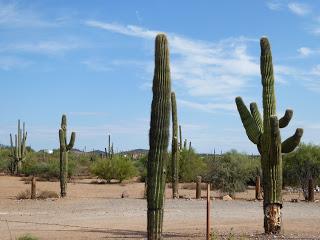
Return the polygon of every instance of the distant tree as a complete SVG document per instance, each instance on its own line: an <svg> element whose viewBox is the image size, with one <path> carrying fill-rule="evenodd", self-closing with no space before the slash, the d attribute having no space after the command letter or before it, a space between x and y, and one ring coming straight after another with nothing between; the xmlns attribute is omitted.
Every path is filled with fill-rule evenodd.
<svg viewBox="0 0 320 240"><path fill-rule="evenodd" d="M318 185L320 180L320 146L315 145L311 144L301 144L297 149L297 150L289 154L285 155L283 160L284 162L284 184L292 186L298 186L302 188L304 196L307 200L308 196L308 182L311 177Z"/></svg>

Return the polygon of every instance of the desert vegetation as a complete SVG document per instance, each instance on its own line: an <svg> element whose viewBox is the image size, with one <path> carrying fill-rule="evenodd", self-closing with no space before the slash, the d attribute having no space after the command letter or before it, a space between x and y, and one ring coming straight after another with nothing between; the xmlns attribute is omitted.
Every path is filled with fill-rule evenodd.
<svg viewBox="0 0 320 240"><path fill-rule="evenodd" d="M171 188L171 197L177 204L181 204L180 198L187 199L181 192L188 188L194 192L194 198L202 199L201 190L208 189L207 204L207 224L209 220L209 213L211 197L210 190L220 191L223 200L237 199L237 193L246 192L251 187L256 187L255 197L249 200L262 200L263 224L265 234L282 234L282 221L283 193L285 188L296 189L303 194L305 201L314 202L316 186L320 185L320 147L312 144L300 143L304 129L298 128L294 135L282 142L279 130L288 126L293 114L292 110L286 110L285 115L279 119L276 115L276 106L274 80L271 47L268 39L264 37L260 39L261 55L260 62L263 91L262 99L263 105L263 118L260 114L256 103L250 103L250 112L240 96L236 98L236 105L247 136L257 147L259 155L241 153L234 150L219 154L203 154L197 153L190 140L182 138L183 130L183 125L179 125L178 118L179 107L171 85L169 42L165 34L157 34L155 41L155 63L153 80L149 140L149 149L144 153L137 156L126 152L116 152L108 134L108 145L103 152L94 151L90 152L73 149L76 141L76 133L67 134L67 115L62 116L57 147L52 152L36 151L27 145L27 135L24 122L22 130L18 119L18 131L14 138L10 135L10 145L0 147L0 170L5 174L23 178L26 183L30 183L31 188L17 193L15 198L20 201L32 201L50 199L67 198L70 184L82 178L91 179L88 184L93 185L102 182L109 186L114 185L119 187L126 184L143 183L144 193L139 198L146 198L147 204L147 238L151 240L164 239L164 224L166 188ZM59 182L60 189L55 191L44 189L38 191L37 183L43 181ZM123 190L120 198L130 198L129 194ZM37 239L29 235L25 235L17 239ZM233 234L229 233L229 239L233 239ZM171 152L167 151L171 142ZM210 223L206 230L210 231ZM170 122L172 127L170 136ZM206 239L210 237L208 231ZM215 233L211 237L215 240Z"/></svg>

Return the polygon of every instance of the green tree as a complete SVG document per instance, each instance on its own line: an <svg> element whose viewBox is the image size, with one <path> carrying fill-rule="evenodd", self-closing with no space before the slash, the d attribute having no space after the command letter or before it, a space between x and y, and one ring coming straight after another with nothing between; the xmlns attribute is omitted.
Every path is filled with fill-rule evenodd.
<svg viewBox="0 0 320 240"><path fill-rule="evenodd" d="M311 177L315 182L319 184L320 180L320 146L315 145L311 144L301 144L296 151L289 154L284 157L284 184L292 186L298 186L302 188L306 200L308 196L308 182Z"/></svg>

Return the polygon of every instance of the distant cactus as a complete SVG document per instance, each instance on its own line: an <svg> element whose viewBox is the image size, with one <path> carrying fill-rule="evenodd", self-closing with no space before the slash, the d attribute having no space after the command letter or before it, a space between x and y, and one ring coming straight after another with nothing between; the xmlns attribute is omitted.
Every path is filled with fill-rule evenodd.
<svg viewBox="0 0 320 240"><path fill-rule="evenodd" d="M177 109L175 93L173 91L171 94L172 120L172 148L171 152L172 156L172 189L173 195L172 193L173 198L178 198L179 196L178 192L179 176L179 157L178 130Z"/></svg>
<svg viewBox="0 0 320 240"><path fill-rule="evenodd" d="M11 163L10 169L12 174L20 174L22 162L25 160L26 154L26 145L27 133L25 130L25 123L23 123L23 129L21 129L20 124L20 120L18 120L18 132L15 136L15 146L13 143L12 134L10 134L10 138L11 150L10 156L13 160Z"/></svg>
<svg viewBox="0 0 320 240"><path fill-rule="evenodd" d="M67 120L66 115L63 115L62 118L61 125L61 129L59 130L60 148L60 183L61 197L65 197L67 193L67 189L68 169L68 153L73 147L75 141L75 137L76 137L74 132L72 132L71 137L69 144L67 144Z"/></svg>
<svg viewBox="0 0 320 240"><path fill-rule="evenodd" d="M168 40L164 34L158 34L155 41L155 66L153 82L153 96L151 110L151 116L149 138L149 143L150 147L148 155L147 170L147 204L148 202L147 222L148 240L155 240L162 239L163 213L165 183L166 181L166 168L168 155L167 151L169 139L170 111L170 100L171 86L169 60Z"/></svg>
<svg viewBox="0 0 320 240"><path fill-rule="evenodd" d="M261 38L260 42L261 48L260 68L261 70L263 90L263 121L258 110L256 103L250 103L250 113L240 97L236 98L237 107L243 124L249 139L256 145L261 155L262 177L262 184L264 192L264 227L266 233L270 233L277 234L281 232L281 219L282 197L281 191L282 187L282 153L288 153L294 150L299 143L303 133L303 129L297 129L294 135L281 143L281 140L279 128L283 128L288 125L292 117L292 110L286 110L284 117L279 120L276 116L276 103L274 89L274 80L272 60L271 50L269 42L267 38Z"/></svg>

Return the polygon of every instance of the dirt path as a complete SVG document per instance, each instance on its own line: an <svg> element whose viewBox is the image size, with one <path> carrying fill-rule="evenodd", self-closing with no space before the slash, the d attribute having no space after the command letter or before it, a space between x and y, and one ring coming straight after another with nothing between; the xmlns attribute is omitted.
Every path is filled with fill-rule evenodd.
<svg viewBox="0 0 320 240"><path fill-rule="evenodd" d="M26 233L31 233L41 239L68 239L72 240L87 239L144 239L146 226L146 201L141 198L143 191L143 184L137 183L122 185L105 185L87 184L91 180L86 180L79 183L69 184L69 195L67 199L47 200L15 200L16 193L30 187L17 178L9 177L0 177L0 239L10 239L10 232L14 238ZM220 200L213 200L212 216L213 230L219 234L242 236L257 238L262 238L263 229L262 222L262 203L253 201L237 200L227 202ZM166 238L173 239L204 239L205 227L205 216L206 200L184 199L175 200L167 199L165 206L164 228ZM283 221L287 238L303 239L320 239L320 203L307 203L303 202L293 203L286 202L283 211ZM58 183L38 182L38 189L59 191ZM193 197L194 190L180 190L183 195ZM123 199L119 197L123 191L128 191L130 198ZM241 195L251 197L252 193L248 192ZM166 196L170 196L170 188Z"/></svg>

